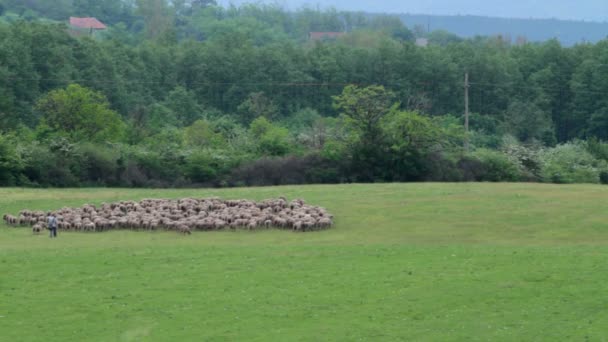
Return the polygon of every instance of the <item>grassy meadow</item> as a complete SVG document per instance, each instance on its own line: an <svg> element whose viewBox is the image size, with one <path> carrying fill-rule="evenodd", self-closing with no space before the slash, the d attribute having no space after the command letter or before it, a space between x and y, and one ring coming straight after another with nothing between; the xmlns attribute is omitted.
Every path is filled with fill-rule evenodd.
<svg viewBox="0 0 608 342"><path fill-rule="evenodd" d="M207 232L184 236L169 232L59 233L58 239L32 235L28 229L10 228L0 224L0 341L386 341L409 340L434 341L601 341L608 338L608 187L588 185L488 184L378 184L368 185L308 186L211 190L67 189L57 190L0 188L0 213L16 213L22 209L53 209L129 199L203 197L263 199L280 196L305 199L309 203L326 207L335 215L335 227L323 232L297 233L276 230L252 232Z"/></svg>

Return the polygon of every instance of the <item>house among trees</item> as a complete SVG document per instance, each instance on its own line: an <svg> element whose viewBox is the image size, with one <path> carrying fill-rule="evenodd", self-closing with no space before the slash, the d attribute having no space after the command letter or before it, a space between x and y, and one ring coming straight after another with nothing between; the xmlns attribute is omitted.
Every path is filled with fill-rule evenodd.
<svg viewBox="0 0 608 342"><path fill-rule="evenodd" d="M108 27L97 19L92 17L81 18L77 17L70 17L69 21L70 27L70 33L75 36L80 36L87 35L93 36L96 32L105 30Z"/></svg>
<svg viewBox="0 0 608 342"><path fill-rule="evenodd" d="M310 32L309 35L309 40L313 41L330 40L334 40L345 35L347 33L341 32Z"/></svg>

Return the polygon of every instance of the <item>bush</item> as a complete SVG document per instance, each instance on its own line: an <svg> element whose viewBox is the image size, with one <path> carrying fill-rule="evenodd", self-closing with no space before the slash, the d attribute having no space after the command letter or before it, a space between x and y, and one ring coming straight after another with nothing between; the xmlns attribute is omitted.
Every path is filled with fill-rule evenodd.
<svg viewBox="0 0 608 342"><path fill-rule="evenodd" d="M470 159L465 157L463 165L467 165L470 169L469 171L471 176L477 181L504 182L519 181L521 175L517 164L510 160L508 156L502 152L485 149L478 149L470 155Z"/></svg>
<svg viewBox="0 0 608 342"><path fill-rule="evenodd" d="M258 141L259 152L263 155L276 156L281 156L286 154L290 151L289 142L289 133L288 129L273 124L264 117L259 117L253 121L250 126L250 132Z"/></svg>
<svg viewBox="0 0 608 342"><path fill-rule="evenodd" d="M564 184L569 183L594 183L596 184L600 182L600 174L608 169L605 161L600 161L588 152L583 143L577 142L559 145L545 151L541 155L542 164L541 175L543 181L548 182Z"/></svg>
<svg viewBox="0 0 608 342"><path fill-rule="evenodd" d="M457 163L457 166L462 176L461 180L468 182L477 181L482 178L485 172L485 168L482 162L476 158L470 155L465 155L460 158Z"/></svg>
<svg viewBox="0 0 608 342"><path fill-rule="evenodd" d="M118 166L117 162L120 156L119 152L115 149L110 148L103 146L86 143L79 146L78 149L79 153L82 157L83 172L81 175L81 181L86 184L99 185L118 185L118 173L117 175Z"/></svg>
<svg viewBox="0 0 608 342"><path fill-rule="evenodd" d="M267 157L247 163L233 170L227 182L229 185L263 186L293 184L330 183L337 183L341 181L341 172L332 162L316 154L300 157L294 156L275 158L271 158Z"/></svg>
<svg viewBox="0 0 608 342"><path fill-rule="evenodd" d="M51 144L51 146L46 146L37 144L33 144L26 147L23 151L23 157L25 164L24 175L34 184L38 184L44 186L71 187L79 186L80 159L76 153L70 145L65 145L61 148L57 148L62 144Z"/></svg>
<svg viewBox="0 0 608 342"><path fill-rule="evenodd" d="M504 136L502 142L501 151L506 154L511 161L517 165L523 178L530 181L537 181L541 179L541 171L542 163L540 156L542 152L542 148L533 146L525 146L519 143L516 138L509 136Z"/></svg>
<svg viewBox="0 0 608 342"><path fill-rule="evenodd" d="M23 168L23 161L16 151L14 142L6 136L0 135L0 186L10 186L18 184L19 177Z"/></svg>
<svg viewBox="0 0 608 342"><path fill-rule="evenodd" d="M600 174L600 183L603 184L608 184L608 171L601 171Z"/></svg>
<svg viewBox="0 0 608 342"><path fill-rule="evenodd" d="M309 108L304 108L292 114L286 122L286 126L291 130L289 131L298 133L312 127L314 123L322 118L320 114L316 110Z"/></svg>
<svg viewBox="0 0 608 342"><path fill-rule="evenodd" d="M458 167L458 159L454 156L444 152L436 151L428 154L424 160L425 168L428 172L425 176L424 181L445 182L458 182L464 180L463 169Z"/></svg>
<svg viewBox="0 0 608 342"><path fill-rule="evenodd" d="M189 154L186 158L184 169L185 176L192 182L202 184L221 185L220 177L229 174L230 170L238 163L236 159L224 154L223 151L217 150L197 150Z"/></svg>
<svg viewBox="0 0 608 342"><path fill-rule="evenodd" d="M586 143L586 148L589 153L590 153L597 159L608 161L608 143L599 140L595 138L590 138Z"/></svg>

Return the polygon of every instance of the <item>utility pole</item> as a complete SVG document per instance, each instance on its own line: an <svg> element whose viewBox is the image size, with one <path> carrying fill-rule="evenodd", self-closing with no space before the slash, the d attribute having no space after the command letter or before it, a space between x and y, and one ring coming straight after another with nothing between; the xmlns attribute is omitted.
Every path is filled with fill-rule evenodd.
<svg viewBox="0 0 608 342"><path fill-rule="evenodd" d="M468 72L465 73L464 90L465 112L465 124L464 122L465 127L464 148L467 153L469 150L469 86L470 88L469 81L469 76Z"/></svg>

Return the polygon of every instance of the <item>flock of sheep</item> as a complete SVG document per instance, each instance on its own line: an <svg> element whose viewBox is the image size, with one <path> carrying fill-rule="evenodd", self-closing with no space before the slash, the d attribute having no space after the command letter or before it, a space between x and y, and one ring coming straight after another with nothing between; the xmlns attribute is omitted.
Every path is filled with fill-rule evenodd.
<svg viewBox="0 0 608 342"><path fill-rule="evenodd" d="M117 203L103 204L98 208L93 205L85 205L80 208L65 208L51 212L22 210L18 216L4 215L3 220L10 226L31 226L35 235L46 229L48 216L53 215L57 218L57 230L72 231L103 231L115 229L150 230L164 229L189 234L194 230L201 231L244 228L249 230L273 227L301 232L330 228L333 223L333 216L323 208L308 205L302 200L297 199L290 202L282 197L259 202L244 200L222 200L217 198L197 199L188 198L176 200L158 199L145 199L139 202L131 201L122 201Z"/></svg>

